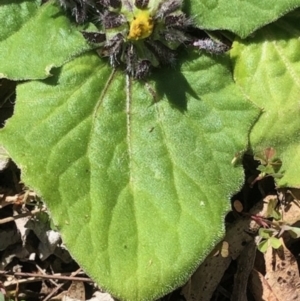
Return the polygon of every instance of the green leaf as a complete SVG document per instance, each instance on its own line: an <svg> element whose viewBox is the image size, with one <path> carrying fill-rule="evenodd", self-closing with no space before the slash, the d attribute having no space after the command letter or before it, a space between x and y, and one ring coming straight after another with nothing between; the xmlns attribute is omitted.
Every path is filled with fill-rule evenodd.
<svg viewBox="0 0 300 301"><path fill-rule="evenodd" d="M249 0L245 1L235 0L228 1L228 0L192 0L186 4L188 13L193 16L193 18L198 24L202 28L214 30L219 29L229 30L244 38L259 28L278 19L279 17L292 10L300 6L300 0L285 0L281 1L275 0Z"/></svg>
<svg viewBox="0 0 300 301"><path fill-rule="evenodd" d="M279 211L278 210L278 198L274 196L274 198L273 199L269 199L268 204L267 211L265 215L266 218L272 217L273 218L276 220L279 220L281 217L281 215Z"/></svg>
<svg viewBox="0 0 300 301"><path fill-rule="evenodd" d="M2 0L0 7L0 20L1 24L0 31L0 41L2 41L15 32L19 31L23 24L30 20L30 19L35 13L41 3L41 0L22 0L16 1L6 0Z"/></svg>
<svg viewBox="0 0 300 301"><path fill-rule="evenodd" d="M265 239L268 239L272 237L273 234L274 236L274 230L271 229L261 228L259 230L259 236Z"/></svg>
<svg viewBox="0 0 300 301"><path fill-rule="evenodd" d="M74 60L55 71L54 77L41 81L32 81L18 85L15 113L1 132L0 139L12 157L22 169L23 180L42 195L50 209L52 216L73 256L85 270L104 288L122 300L152 300L165 294L184 283L224 234L224 217L230 208L229 196L243 184L243 171L241 167L235 168L230 164L235 154L246 147L248 131L258 114L258 110L245 100L232 81L229 58L211 58L207 56L190 55L180 69L163 69L147 82L138 82L124 76L123 71L114 71L95 54L88 54Z"/></svg>
<svg viewBox="0 0 300 301"><path fill-rule="evenodd" d="M281 240L275 237L271 237L269 240L269 244L273 247L271 248L277 249L282 246L282 244Z"/></svg>
<svg viewBox="0 0 300 301"><path fill-rule="evenodd" d="M29 1L18 0L14 1L5 1L0 6L0 78L8 78L13 80L36 79L40 79L45 78L51 75L50 70L54 67L59 67L77 55L92 48L87 43L76 26L70 23L69 19L64 15L61 9L57 5L50 1L40 7L38 1ZM87 27L92 29L92 24Z"/></svg>
<svg viewBox="0 0 300 301"><path fill-rule="evenodd" d="M255 36L244 41L236 41L233 46L231 53L234 63L234 76L237 83L241 88L245 95L264 110L264 112L252 130L250 137L251 146L256 154L267 148L272 147L276 150L276 156L283 162L279 172L284 176L276 179L278 186L289 186L300 187L300 166L298 163L300 159L300 127L298 109L299 105L300 85L300 58L299 23L300 11L298 10L272 24L266 27L257 32Z"/></svg>
<svg viewBox="0 0 300 301"><path fill-rule="evenodd" d="M257 247L260 252L265 253L267 250L269 245L269 241L268 240L264 240L260 242Z"/></svg>

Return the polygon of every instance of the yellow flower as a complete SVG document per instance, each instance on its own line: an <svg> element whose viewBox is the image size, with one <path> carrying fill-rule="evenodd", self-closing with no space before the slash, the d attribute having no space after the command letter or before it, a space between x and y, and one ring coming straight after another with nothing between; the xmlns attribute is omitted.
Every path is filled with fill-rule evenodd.
<svg viewBox="0 0 300 301"><path fill-rule="evenodd" d="M128 33L127 39L131 40L135 40L144 39L148 37L152 34L153 28L153 20L148 11L140 10L133 19L130 24L129 35Z"/></svg>
<svg viewBox="0 0 300 301"><path fill-rule="evenodd" d="M204 38L199 34L200 29L193 24L192 18L188 17L182 10L183 0L58 0L62 6L71 11L79 24L88 19L97 19L101 22L96 26L99 26L99 31L91 32L82 32L85 38L92 43L98 44L98 54L103 57L108 57L110 64L114 69L122 64L127 74L137 79L143 79L150 75L152 69L164 66L174 66L177 58L177 54L176 50L182 45L200 49L213 54L220 54L228 50L228 46L222 43L213 40L208 37Z"/></svg>

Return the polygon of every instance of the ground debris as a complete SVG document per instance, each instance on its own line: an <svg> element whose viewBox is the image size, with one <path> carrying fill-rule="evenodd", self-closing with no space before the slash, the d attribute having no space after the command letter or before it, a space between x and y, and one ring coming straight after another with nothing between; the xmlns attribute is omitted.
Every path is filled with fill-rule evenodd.
<svg viewBox="0 0 300 301"><path fill-rule="evenodd" d="M265 259L266 273L265 278L278 300L300 300L300 282L298 265L296 260L292 253L288 250L282 240L282 245L279 249L275 250L270 246L267 251L264 257Z"/></svg>

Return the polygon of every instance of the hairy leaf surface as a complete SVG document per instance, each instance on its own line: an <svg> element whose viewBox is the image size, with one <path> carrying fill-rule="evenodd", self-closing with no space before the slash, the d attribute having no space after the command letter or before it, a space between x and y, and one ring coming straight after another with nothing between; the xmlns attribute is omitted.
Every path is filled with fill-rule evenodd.
<svg viewBox="0 0 300 301"><path fill-rule="evenodd" d="M224 234L224 217L230 207L229 196L238 190L243 181L243 169L230 165L234 155L246 147L248 131L259 112L245 100L232 81L228 57L216 58L191 53L177 70L163 69L147 82L138 82L124 76L123 71L115 71L93 54L86 54L55 70L52 78L20 84L17 90L18 97L14 117L8 121L0 137L9 153L21 168L25 182L39 192L44 198L51 211L53 218L73 256L82 266L101 286L123 300L151 300L159 297L185 282L191 274Z"/></svg>
<svg viewBox="0 0 300 301"><path fill-rule="evenodd" d="M186 1L187 11L191 14L201 28L214 30L218 29L222 29L231 31L243 38L247 36L259 28L278 19L279 17L292 10L300 6L300 0L249 0L245 1L235 0L227 1L229 0L205 0L201 1L197 0Z"/></svg>
<svg viewBox="0 0 300 301"><path fill-rule="evenodd" d="M299 119L300 71L300 43L299 38L300 30L299 23L300 11L298 10L282 18L275 23L264 28L257 32L254 38L250 38L246 41L236 41L232 50L232 56L235 61L234 75L237 82L248 97L259 106L264 109L264 112L250 134L250 142L252 147L257 154L269 147L275 148L277 156L284 162L280 171L283 172L283 178L277 180L279 186L289 186L300 187L300 179L299 181L300 168L298 163L300 159L300 126Z"/></svg>
<svg viewBox="0 0 300 301"><path fill-rule="evenodd" d="M31 1L18 0L14 1L4 1L0 6L0 78L6 78L14 80L35 79L45 78L51 75L51 68L60 66L82 52L89 50L92 47L87 43L78 29L63 13L62 9L52 1L50 1L40 7L40 1ZM89 27L94 27L90 24Z"/></svg>
<svg viewBox="0 0 300 301"><path fill-rule="evenodd" d="M0 41L2 41L14 32L20 30L21 26L31 18L35 13L41 3L41 0L27 0L20 1L2 0L0 7L0 20L1 24L0 33Z"/></svg>

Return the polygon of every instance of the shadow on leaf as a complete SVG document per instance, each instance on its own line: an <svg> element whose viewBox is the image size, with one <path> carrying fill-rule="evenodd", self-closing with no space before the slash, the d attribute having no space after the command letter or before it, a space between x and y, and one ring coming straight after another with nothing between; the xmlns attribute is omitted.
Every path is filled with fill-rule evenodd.
<svg viewBox="0 0 300 301"><path fill-rule="evenodd" d="M180 68L171 70L170 68L161 68L157 74L158 75L154 75L153 78L155 82L155 90L158 95L158 100L162 99L165 96L171 104L176 108L182 112L187 111L187 93L196 99L201 100L197 94L193 89L183 74L180 70Z"/></svg>

